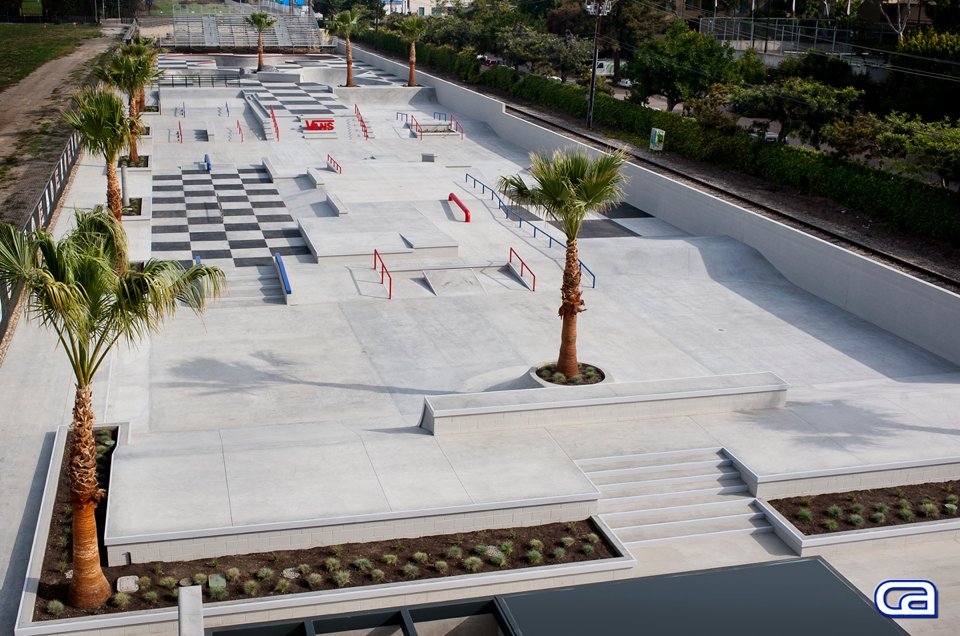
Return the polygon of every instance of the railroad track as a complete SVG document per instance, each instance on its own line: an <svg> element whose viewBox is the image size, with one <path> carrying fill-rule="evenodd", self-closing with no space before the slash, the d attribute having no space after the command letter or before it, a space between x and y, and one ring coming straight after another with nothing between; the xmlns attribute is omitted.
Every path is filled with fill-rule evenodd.
<svg viewBox="0 0 960 636"><path fill-rule="evenodd" d="M754 213L771 218L816 237L910 274L925 281L955 292L960 292L960 281L949 276L886 251L865 244L830 229L783 211L758 202L650 159L627 148L626 152L633 162L642 164L653 172L665 175L709 193L723 200L734 203ZM535 122L542 126L562 132L566 136L576 138L593 147L607 151L619 149L623 147L610 143L607 139L569 127L563 122L514 105L506 104L506 110L515 116Z"/></svg>

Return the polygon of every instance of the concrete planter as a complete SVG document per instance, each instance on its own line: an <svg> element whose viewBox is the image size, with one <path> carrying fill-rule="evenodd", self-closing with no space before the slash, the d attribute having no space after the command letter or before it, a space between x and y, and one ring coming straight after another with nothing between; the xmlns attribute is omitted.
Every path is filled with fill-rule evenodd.
<svg viewBox="0 0 960 636"><path fill-rule="evenodd" d="M560 387L579 388L583 386L592 386L606 382L610 382L614 381L612 376L609 372L597 365L589 363L584 363L595 368L603 374L603 379L598 382L593 384L577 385L561 385L550 382L540 377L537 373L539 369L549 364L554 364L556 361L551 360L540 363L532 367L528 373L533 382L542 387L553 388Z"/></svg>

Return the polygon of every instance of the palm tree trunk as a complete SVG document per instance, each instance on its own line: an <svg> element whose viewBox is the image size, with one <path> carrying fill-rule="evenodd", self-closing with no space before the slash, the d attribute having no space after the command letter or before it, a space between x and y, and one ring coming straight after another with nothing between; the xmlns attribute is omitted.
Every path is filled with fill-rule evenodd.
<svg viewBox="0 0 960 636"><path fill-rule="evenodd" d="M138 151L137 143L139 135L139 126L136 122L139 114L139 107L137 99L132 97L129 101L129 114L131 119L134 123L132 125L132 132L130 141L129 158L130 165L137 166L140 159Z"/></svg>
<svg viewBox="0 0 960 636"><path fill-rule="evenodd" d="M144 111L146 106L145 101L145 96L146 84L141 89L139 93L139 108L140 112Z"/></svg>
<svg viewBox="0 0 960 636"><path fill-rule="evenodd" d="M122 199L119 181L118 181L116 164L117 160L116 156L111 155L105 157L106 161L107 187L107 200L108 206L111 211L118 220L122 220Z"/></svg>
<svg viewBox="0 0 960 636"><path fill-rule="evenodd" d="M345 44L347 67L347 75L345 87L354 87L352 65L353 58L352 57L352 46L349 38L345 38Z"/></svg>
<svg viewBox="0 0 960 636"><path fill-rule="evenodd" d="M258 61L257 72L261 71L263 67L263 38L262 31L258 31Z"/></svg>
<svg viewBox="0 0 960 636"><path fill-rule="evenodd" d="M408 86L412 87L416 86L415 72L416 56L416 42L412 40L410 44L409 63L409 73Z"/></svg>
<svg viewBox="0 0 960 636"><path fill-rule="evenodd" d="M575 238L567 241L566 255L561 292L562 302L558 313L562 320L561 344L557 364L557 371L569 378L579 374L579 367L577 357L577 314L583 310L583 303L580 287L580 273L577 242Z"/></svg>
<svg viewBox="0 0 960 636"><path fill-rule="evenodd" d="M103 493L98 484L96 470L96 454L93 433L94 414L92 406L91 387L78 385L76 389L70 457L69 475L71 484L73 555L73 574L68 591L68 600L71 605L83 609L100 607L110 596L111 588L102 571L100 560L96 521L94 514L97 504Z"/></svg>

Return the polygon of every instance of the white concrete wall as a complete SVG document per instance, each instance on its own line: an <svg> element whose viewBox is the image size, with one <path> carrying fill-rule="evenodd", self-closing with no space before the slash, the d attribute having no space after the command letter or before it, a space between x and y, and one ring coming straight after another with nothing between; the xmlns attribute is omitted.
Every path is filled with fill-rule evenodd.
<svg viewBox="0 0 960 636"><path fill-rule="evenodd" d="M625 201L687 232L697 235L727 235L757 250L790 281L799 287L849 312L956 364L960 364L960 337L956 328L960 323L960 296L853 253L633 164L627 164L623 171L630 178L625 188ZM418 83L435 88L438 102L454 112L487 122L501 137L532 151L547 151L580 144L558 134L505 113L503 103L460 86L418 71ZM402 75L406 69L404 65L354 47L354 58ZM591 154L599 152L582 145Z"/></svg>

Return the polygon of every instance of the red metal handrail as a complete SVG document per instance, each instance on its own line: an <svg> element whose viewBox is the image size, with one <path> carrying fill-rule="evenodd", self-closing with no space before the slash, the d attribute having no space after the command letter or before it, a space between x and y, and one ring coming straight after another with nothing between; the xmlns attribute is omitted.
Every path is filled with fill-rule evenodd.
<svg viewBox="0 0 960 636"><path fill-rule="evenodd" d="M270 112L273 122L277 139L279 141L280 137L279 128L276 116L274 110L273 106L271 104L270 108Z"/></svg>
<svg viewBox="0 0 960 636"><path fill-rule="evenodd" d="M237 128L240 136L241 142L244 142L244 137L241 125L238 119L236 123L237 124Z"/></svg>
<svg viewBox="0 0 960 636"><path fill-rule="evenodd" d="M416 119L414 115L411 114L409 117L415 127L415 130L419 137L422 142L423 136L423 132L422 127Z"/></svg>
<svg viewBox="0 0 960 636"><path fill-rule="evenodd" d="M456 194L451 192L448 197L448 202L453 201L461 208L465 215L465 222L469 223L471 219L471 215L469 210L463 203Z"/></svg>
<svg viewBox="0 0 960 636"><path fill-rule="evenodd" d="M182 123L178 121L179 133L179 141L182 145L183 141L183 136Z"/></svg>
<svg viewBox="0 0 960 636"><path fill-rule="evenodd" d="M532 280L531 292L535 292L536 286L536 276L525 262L514 249L514 248L510 246L508 263L512 263L513 258L515 255L521 264L520 273L521 280L525 269L531 274Z"/></svg>
<svg viewBox="0 0 960 636"><path fill-rule="evenodd" d="M451 112L450 117L451 122L455 133L458 129L461 135L461 139L463 140L465 131L462 125L455 117Z"/></svg>
<svg viewBox="0 0 960 636"><path fill-rule="evenodd" d="M377 262L379 261L381 268L379 272L381 275L381 284L384 284L385 276L389 281L388 299L392 299L392 287L393 285L392 276L387 269L383 259L376 248L374 251L373 269L377 270Z"/></svg>
<svg viewBox="0 0 960 636"><path fill-rule="evenodd" d="M328 166L335 170L340 174L342 174L342 168L338 162L329 154L327 156L327 162Z"/></svg>
<svg viewBox="0 0 960 636"><path fill-rule="evenodd" d="M368 129L364 119L357 104L355 104L355 114L357 118L366 141L369 137L368 133Z"/></svg>

